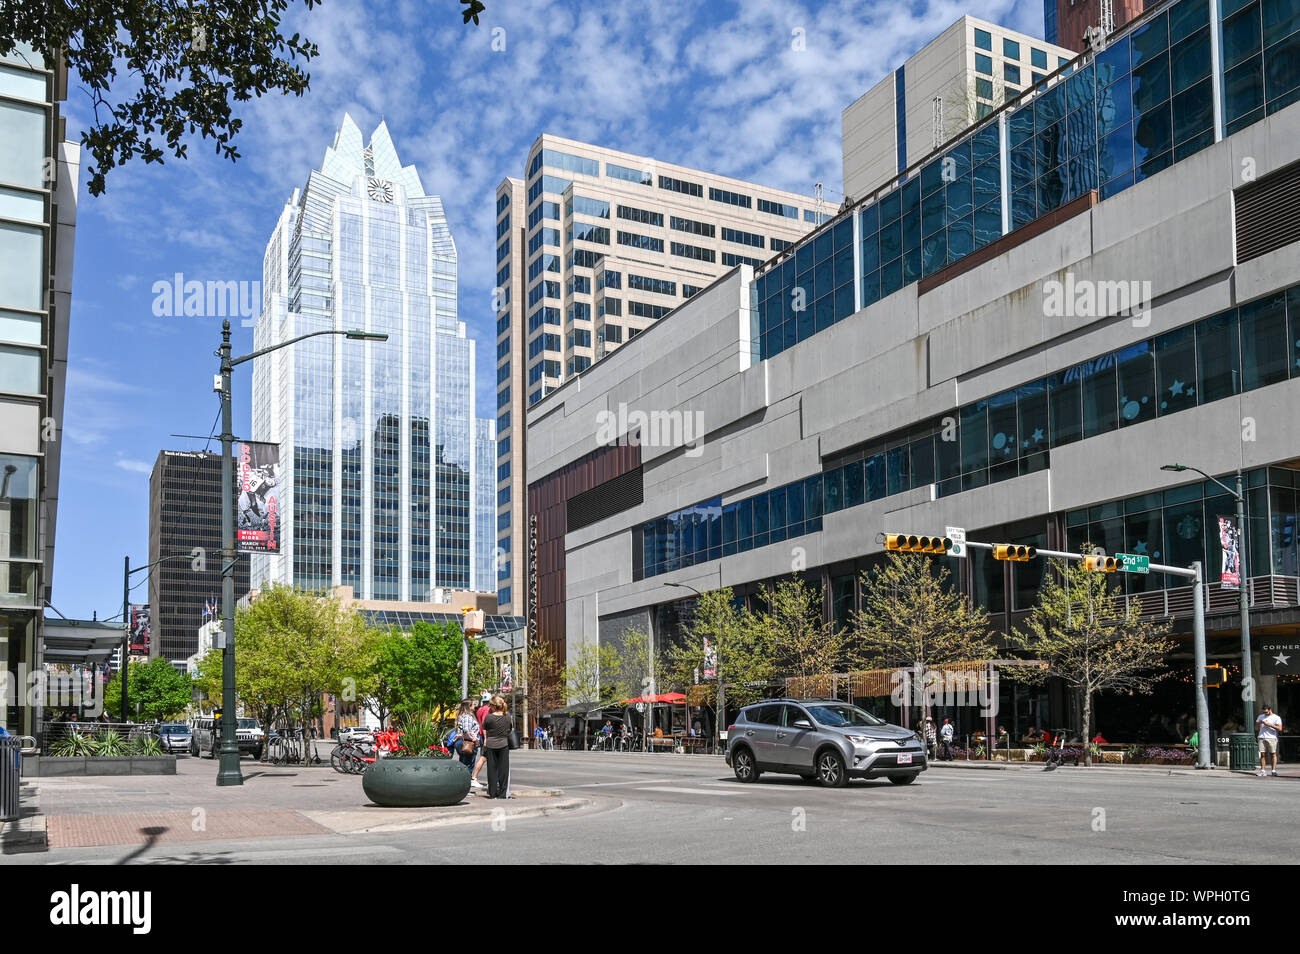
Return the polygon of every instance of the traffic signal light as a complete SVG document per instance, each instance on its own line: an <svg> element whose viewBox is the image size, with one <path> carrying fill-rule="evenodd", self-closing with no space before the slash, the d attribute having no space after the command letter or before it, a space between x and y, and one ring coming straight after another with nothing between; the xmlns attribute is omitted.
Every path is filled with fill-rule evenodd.
<svg viewBox="0 0 1300 954"><path fill-rule="evenodd" d="M1023 562L1030 560L1037 555L1037 549L1031 546L998 544L993 547L993 554L995 559L1008 561Z"/></svg>
<svg viewBox="0 0 1300 954"><path fill-rule="evenodd" d="M1093 555L1084 556L1084 568L1089 571L1114 572L1119 568L1120 563L1116 558L1107 556Z"/></svg>
<svg viewBox="0 0 1300 954"><path fill-rule="evenodd" d="M944 554L953 543L949 537L938 537L897 534L885 534L885 548L890 551L930 553L937 554Z"/></svg>
<svg viewBox="0 0 1300 954"><path fill-rule="evenodd" d="M1226 682L1226 672L1223 666L1218 664L1213 664L1205 666L1205 686L1212 688L1222 687Z"/></svg>

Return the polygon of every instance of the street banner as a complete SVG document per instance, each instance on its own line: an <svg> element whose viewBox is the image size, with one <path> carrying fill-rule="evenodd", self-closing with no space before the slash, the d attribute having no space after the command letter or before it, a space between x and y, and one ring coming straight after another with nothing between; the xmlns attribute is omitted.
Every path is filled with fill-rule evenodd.
<svg viewBox="0 0 1300 954"><path fill-rule="evenodd" d="M1221 586L1225 589L1240 589L1240 559L1238 529L1234 521L1230 518L1220 516L1218 520L1222 554Z"/></svg>
<svg viewBox="0 0 1300 954"><path fill-rule="evenodd" d="M501 679L500 690L503 692L512 692L511 666L509 662L501 662Z"/></svg>
<svg viewBox="0 0 1300 954"><path fill-rule="evenodd" d="M146 604L131 604L130 609L129 652L133 655L149 655L151 629L150 622L150 606Z"/></svg>
<svg viewBox="0 0 1300 954"><path fill-rule="evenodd" d="M237 457L236 466L236 484L238 493L236 535L236 548L239 552L277 554L281 552L280 539L280 464L278 459L279 445L262 443L240 442L235 445Z"/></svg>
<svg viewBox="0 0 1300 954"><path fill-rule="evenodd" d="M708 639L706 636L703 641L704 649L704 664L703 677L706 679L713 679L717 677L717 661L716 650L711 647Z"/></svg>

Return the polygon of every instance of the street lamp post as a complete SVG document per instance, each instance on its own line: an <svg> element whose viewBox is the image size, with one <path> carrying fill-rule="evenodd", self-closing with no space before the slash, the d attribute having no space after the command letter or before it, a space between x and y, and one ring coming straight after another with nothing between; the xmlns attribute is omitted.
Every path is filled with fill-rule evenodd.
<svg viewBox="0 0 1300 954"><path fill-rule="evenodd" d="M717 681L717 695L715 725L715 739L721 739L722 724L725 720L725 687L721 669L721 654L716 645L714 649L716 656L715 677ZM666 582L664 586L689 589L702 599L703 595L699 590L686 584ZM689 702L686 715L689 721Z"/></svg>
<svg viewBox="0 0 1300 954"><path fill-rule="evenodd" d="M220 372L216 385L221 400L222 490L222 628L223 650L222 735L217 786L242 785L236 730L234 593L235 546L233 448L231 374L235 366L312 337L327 335L342 335L352 340L387 340L387 334L350 330L318 330L304 334L236 358L231 358L231 324L227 318L222 324L222 344L216 354L220 359Z"/></svg>
<svg viewBox="0 0 1300 954"><path fill-rule="evenodd" d="M120 652L121 696L121 714L123 723L128 723L128 699L129 681L128 676L129 668L130 620L129 609L130 577L137 573L147 570L163 562L174 559L193 559L189 554L175 554L132 569L129 556L124 558L123 599L123 639Z"/></svg>
<svg viewBox="0 0 1300 954"><path fill-rule="evenodd" d="M1194 471L1221 487L1235 498L1238 533L1238 553L1241 662L1243 690L1244 731L1251 731L1255 721L1253 670L1252 664L1249 605L1249 578L1247 564L1247 533L1242 473L1240 468L1235 472L1235 490L1200 469L1182 464L1176 463L1163 465L1160 470L1175 472ZM1208 571L1202 574L1208 578ZM1205 675L1202 668L1201 679Z"/></svg>

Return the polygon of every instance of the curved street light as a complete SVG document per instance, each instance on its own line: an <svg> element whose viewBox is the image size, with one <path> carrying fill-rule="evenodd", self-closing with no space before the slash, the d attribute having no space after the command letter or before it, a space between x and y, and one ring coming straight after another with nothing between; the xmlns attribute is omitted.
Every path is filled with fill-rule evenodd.
<svg viewBox="0 0 1300 954"><path fill-rule="evenodd" d="M234 516L234 480L232 450L231 373L235 366L309 338L325 335L341 335L350 340L386 341L389 335L358 330L316 330L235 358L231 358L231 325L228 319L223 321L222 344L216 354L220 359L220 372L215 385L221 396L222 444L222 616L223 652L222 731L219 769L216 782L218 786L242 785L236 730L235 706L234 571L236 558Z"/></svg>

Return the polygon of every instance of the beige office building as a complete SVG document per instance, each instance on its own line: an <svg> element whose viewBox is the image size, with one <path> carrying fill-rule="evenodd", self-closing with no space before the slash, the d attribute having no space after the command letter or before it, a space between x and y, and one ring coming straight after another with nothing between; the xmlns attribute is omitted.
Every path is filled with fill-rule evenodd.
<svg viewBox="0 0 1300 954"><path fill-rule="evenodd" d="M963 16L842 112L843 193L856 199L881 186L944 143L1074 57L1072 50L967 15Z"/></svg>
<svg viewBox="0 0 1300 954"><path fill-rule="evenodd" d="M639 156L544 134L530 148L523 179L504 178L497 190L497 327L498 597L503 612L523 615L527 607L528 538L523 430L525 410L569 378L580 373L737 265L757 266L838 212L838 204Z"/></svg>

